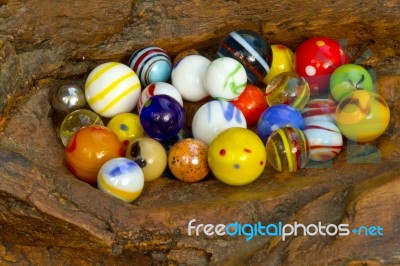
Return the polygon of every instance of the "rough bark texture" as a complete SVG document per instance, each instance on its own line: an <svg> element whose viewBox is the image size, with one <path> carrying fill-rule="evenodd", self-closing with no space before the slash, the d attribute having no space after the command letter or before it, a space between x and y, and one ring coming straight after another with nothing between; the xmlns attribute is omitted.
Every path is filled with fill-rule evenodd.
<svg viewBox="0 0 400 266"><path fill-rule="evenodd" d="M399 44L400 40L398 15L400 8L398 1L296 1L195 1L178 3L174 1L78 1L0 0L0 193L0 265L62 265L93 264L106 265L171 264L204 265L208 264L291 265L400 265L400 163ZM201 183L187 184L164 177L146 184L144 192L134 204L125 204L74 178L65 167L63 147L57 136L49 96L60 85L72 82L82 84L91 68L105 61L127 62L132 51L142 46L152 44L162 46L172 57L184 49L195 48L213 54L220 40L230 31L243 28L256 30L269 39L271 43L282 43L294 49L300 42L311 36L324 35L343 40L351 60L376 70L379 92L389 103L392 115L389 129L377 142L364 145L349 143L332 165L311 164L308 168L294 174L281 174L268 167L256 182L242 187L227 186L211 177ZM336 224L347 223L352 227L364 225L378 225L384 228L384 236L309 237L299 236L282 241L279 237L256 237L250 242L243 237L187 236L187 224L192 218L199 223L269 223L284 222Z"/></svg>

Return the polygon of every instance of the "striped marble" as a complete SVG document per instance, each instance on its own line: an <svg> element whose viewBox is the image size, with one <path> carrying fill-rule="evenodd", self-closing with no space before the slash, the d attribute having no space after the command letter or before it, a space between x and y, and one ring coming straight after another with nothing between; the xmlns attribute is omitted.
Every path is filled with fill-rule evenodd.
<svg viewBox="0 0 400 266"><path fill-rule="evenodd" d="M319 98L311 100L310 100L302 110L301 108L301 113L304 119L305 124L307 124L311 122L320 121L326 121L331 122L335 124L335 114L337 106L336 102L330 99L326 99Z"/></svg>
<svg viewBox="0 0 400 266"><path fill-rule="evenodd" d="M121 113L132 111L137 104L140 93L140 82L135 72L126 65L116 62L110 62L99 65L90 72L85 84L85 96L88 103L92 110L101 116L109 118Z"/></svg>
<svg viewBox="0 0 400 266"><path fill-rule="evenodd" d="M239 61L244 67L246 71L249 83L255 84L263 80L264 77L268 74L272 60L272 52L270 44L262 36L255 32L247 30L241 30L232 32L224 38L219 47L217 53L217 57L230 57Z"/></svg>
<svg viewBox="0 0 400 266"><path fill-rule="evenodd" d="M286 104L290 105L298 110L300 110L306 105L309 100L310 96L310 89L308 84L304 78L298 75L294 72L284 72L279 74L272 78L270 82L267 86L265 90L265 95L268 105L271 106L278 104Z"/></svg>
<svg viewBox="0 0 400 266"><path fill-rule="evenodd" d="M335 157L339 154L342 148L343 144L343 138L341 133L337 126L333 123L328 121L315 121L307 124L303 130L309 142L310 154L310 159L316 161L326 161L330 160Z"/></svg>
<svg viewBox="0 0 400 266"><path fill-rule="evenodd" d="M305 167L309 160L309 147L307 138L303 132L299 129L291 127L283 127L273 132L268 139L266 144L267 158L270 165L274 168L279 171L286 172L294 172L299 170Z"/></svg>
<svg viewBox="0 0 400 266"><path fill-rule="evenodd" d="M162 48L155 46L148 46L137 50L132 55L129 61L129 66L136 72L140 79L140 81L143 86L147 86L152 83L159 82L166 82L170 80L172 68L172 63L170 58L167 54Z"/></svg>

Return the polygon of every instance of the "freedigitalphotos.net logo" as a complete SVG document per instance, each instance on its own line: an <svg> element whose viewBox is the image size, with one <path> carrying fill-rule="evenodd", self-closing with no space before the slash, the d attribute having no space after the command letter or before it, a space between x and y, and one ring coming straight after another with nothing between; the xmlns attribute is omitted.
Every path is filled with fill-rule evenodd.
<svg viewBox="0 0 400 266"><path fill-rule="evenodd" d="M202 234L209 236L244 236L246 241L251 241L255 236L270 237L281 237L282 241L284 241L291 236L314 236L318 235L323 236L348 236L351 234L358 236L370 236L372 237L383 236L383 228L380 226L363 226L351 228L349 224L329 224L325 225L320 222L313 224L307 224L307 225L295 222L292 224L283 224L283 222L263 224L261 221L253 224L245 223L243 224L236 221L228 224L208 224L196 223L196 219L191 219L188 224L188 228L187 232L189 236L198 236Z"/></svg>

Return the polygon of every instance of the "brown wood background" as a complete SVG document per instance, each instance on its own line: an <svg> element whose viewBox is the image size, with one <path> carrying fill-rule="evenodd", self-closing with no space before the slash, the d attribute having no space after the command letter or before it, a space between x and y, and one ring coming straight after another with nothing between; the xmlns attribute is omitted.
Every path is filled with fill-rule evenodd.
<svg viewBox="0 0 400 266"><path fill-rule="evenodd" d="M82 1L0 0L0 264L5 265L103 265L177 264L198 265L230 265L237 264L262 265L400 265L400 187L399 80L400 1L315 1L256 1L252 0L220 1L201 0L191 1L127 1L88 0ZM142 196L132 205L122 203L75 179L65 168L62 145L55 132L52 110L48 100L50 93L63 84L73 82L82 84L90 70L99 63L106 61L126 62L135 49L152 44L164 48L172 57L187 48L195 48L212 55L222 38L236 28L257 30L273 44L283 44L295 50L298 44L309 37L323 35L344 41L351 61L357 61L377 72L379 90L391 106L392 117L389 129L378 141L367 145L349 145L328 168L311 167L295 174L285 175L268 168L256 182L244 187L229 187L211 178L198 184L187 184L164 178L148 184ZM253 222L301 222L348 223L352 226L379 225L384 228L384 237L292 237L283 243L279 238L259 237L247 243L243 238L187 237L187 222L194 218L204 223Z"/></svg>

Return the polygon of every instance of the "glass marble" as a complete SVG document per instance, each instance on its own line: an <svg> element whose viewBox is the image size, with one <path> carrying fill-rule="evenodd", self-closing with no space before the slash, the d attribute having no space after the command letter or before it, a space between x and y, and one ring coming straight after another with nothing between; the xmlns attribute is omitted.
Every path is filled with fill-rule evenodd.
<svg viewBox="0 0 400 266"><path fill-rule="evenodd" d="M208 160L210 168L215 177L224 183L230 185L239 186L249 184L258 178L264 170L266 163L266 151L264 145L257 135L249 129L243 128L230 128L220 133L211 143L208 150Z"/></svg>
<svg viewBox="0 0 400 266"><path fill-rule="evenodd" d="M143 106L139 115L141 124L144 130L147 135L158 140L165 140L174 136L183 128L185 121L185 113L183 107L176 100L171 97L167 95L155 95L148 100Z"/></svg>
<svg viewBox="0 0 400 266"><path fill-rule="evenodd" d="M51 102L54 110L58 113L67 114L75 110L83 108L86 104L86 100L84 92L79 86L74 84L69 84L71 85L66 85L60 86L52 96Z"/></svg>
<svg viewBox="0 0 400 266"><path fill-rule="evenodd" d="M264 84L268 84L274 76L284 72L291 72L295 71L294 66L294 53L287 47L283 45L271 45L272 55L272 61L270 70L266 76L263 79Z"/></svg>
<svg viewBox="0 0 400 266"><path fill-rule="evenodd" d="M154 139L148 137L145 137L135 140L129 144L125 152L125 157L126 157L136 162L141 168L144 175L144 181L152 181L160 177L161 177L167 166L167 154L165 148L159 142Z"/></svg>
<svg viewBox="0 0 400 266"><path fill-rule="evenodd" d="M197 182L203 179L207 176L209 172L208 159L207 150L208 152L208 145L205 143L199 140L191 138L187 138L181 140L174 145L171 149L168 155L168 165L170 170L174 176L178 179L182 181L191 183L193 182Z"/></svg>
<svg viewBox="0 0 400 266"><path fill-rule="evenodd" d="M330 80L330 93L333 99L339 102L343 97L352 92L363 89L369 91L373 91L374 87L372 78L369 72L363 67L359 65L353 64L346 64L337 68L332 74Z"/></svg>
<svg viewBox="0 0 400 266"><path fill-rule="evenodd" d="M330 38L324 37L314 37L303 42L296 50L294 63L296 71L299 75L305 78L310 87L311 93L313 95L319 95L328 94L329 90L329 83L331 75L335 69L344 64L348 64L348 57L339 42Z"/></svg>
<svg viewBox="0 0 400 266"><path fill-rule="evenodd" d="M238 30L230 33L224 38L219 46L217 53L217 57L229 57L238 60L244 67L247 75L248 83L253 84L259 83L266 76L270 69L272 58L271 46L266 39L255 31L245 30Z"/></svg>
<svg viewBox="0 0 400 266"><path fill-rule="evenodd" d="M97 176L97 184L99 189L104 192L112 196L120 199L128 203L132 202L138 198L142 191L144 186L144 177L141 169L135 162L131 160L126 158L121 157L112 159L106 162L100 169Z"/></svg>
<svg viewBox="0 0 400 266"><path fill-rule="evenodd" d="M266 145L267 159L270 165L277 170L283 172L294 172L299 170L305 167L309 160L309 147L307 138L303 132L299 129L291 127L285 127L277 130L271 134L267 141Z"/></svg>
<svg viewBox="0 0 400 266"><path fill-rule="evenodd" d="M364 143L373 141L382 135L388 127L390 119L390 110L384 98L376 93L363 90L358 90L344 97L339 103L336 110L336 119L337 125L343 135L347 138L355 142Z"/></svg>
<svg viewBox="0 0 400 266"><path fill-rule="evenodd" d="M337 156L340 152L342 148L343 144L343 139L342 135L340 131L334 123L327 121L315 121L307 124L303 131L307 138L309 144L310 154L310 159L314 161L327 161L332 159Z"/></svg>
<svg viewBox="0 0 400 266"><path fill-rule="evenodd" d="M193 118L192 125L192 131L194 138L201 140L209 145L214 138L220 133L225 130L229 128L236 127L246 128L247 126L246 120L242 112L235 106L231 103L226 101L218 100L213 100L206 103L199 108L195 114Z"/></svg>
<svg viewBox="0 0 400 266"><path fill-rule="evenodd" d="M119 140L120 140L124 147L127 147L129 143L144 136L144 131L141 125L139 116L137 114L129 113L122 113L115 116L108 122L107 127L113 131L117 135Z"/></svg>
<svg viewBox="0 0 400 266"><path fill-rule="evenodd" d="M60 137L62 142L64 146L66 146L73 134L79 129L85 126L92 125L98 125L103 126L104 124L101 118L95 113L89 110L84 109L80 109L74 111L70 113L64 118L59 131Z"/></svg>
<svg viewBox="0 0 400 266"><path fill-rule="evenodd" d="M258 121L257 126L257 132L260 138L265 142L272 133L273 132L280 128L288 126L294 127L299 129L303 129L304 125L304 120L300 112L296 109L288 105L280 104L269 107L266 111L264 111Z"/></svg>
<svg viewBox="0 0 400 266"><path fill-rule="evenodd" d="M97 181L97 175L99 170L104 163L111 159L123 156L121 143L115 133L106 127L104 126L94 126L92 125L81 128L76 132L74 134L68 143L65 150L66 152L66 163L69 170L78 178L88 183L95 184Z"/></svg>
<svg viewBox="0 0 400 266"><path fill-rule="evenodd" d="M141 91L141 87L139 79L135 72L130 68L122 63L114 62L107 62L98 66L90 72L85 84L85 96L88 103L92 110L98 114L104 117L110 118L120 113L131 112L136 106Z"/></svg>
<svg viewBox="0 0 400 266"><path fill-rule="evenodd" d="M135 72L139 77L141 84L143 87L147 86L152 83L159 82L165 82L169 80L171 75L172 67L172 63L170 58L167 54L162 48L155 46L147 46L142 48L135 51L132 55L130 59L128 64Z"/></svg>
<svg viewBox="0 0 400 266"><path fill-rule="evenodd" d="M192 102L196 102L201 100L205 98L209 95L205 87L204 82L206 71L211 61L207 58L203 56L199 55L189 55L180 60L177 64L173 67L171 75L171 81L172 85L178 89L184 100Z"/></svg>
<svg viewBox="0 0 400 266"><path fill-rule="evenodd" d="M155 95L159 95L161 94L170 96L176 100L183 106L183 100L181 95L179 91L172 85L168 83L164 82L157 82L149 85L142 91L140 96L139 99L137 107L140 114L141 106L151 97Z"/></svg>
<svg viewBox="0 0 400 266"><path fill-rule="evenodd" d="M256 86L251 84L247 84L244 90L241 94L237 99L231 101L231 103L235 105L244 115L246 120L247 126L253 126L257 124L258 120L262 113L266 110L268 106L265 97L264 93Z"/></svg>
<svg viewBox="0 0 400 266"><path fill-rule="evenodd" d="M244 68L237 60L227 57L225 58L218 58L211 62L207 69L205 76L204 84L206 89L211 97L218 99L229 100L237 99L244 90L247 83L247 79L246 72Z"/></svg>
<svg viewBox="0 0 400 266"><path fill-rule="evenodd" d="M318 121L326 121L331 122L335 124L336 122L335 118L335 114L337 106L336 102L330 99L326 99L319 98L311 100L306 104L306 106L301 110L301 114L304 119L304 123L307 124L311 122Z"/></svg>
<svg viewBox="0 0 400 266"><path fill-rule="evenodd" d="M310 89L305 79L294 72L284 72L274 76L267 86L265 92L268 105L271 106L278 104L286 104L290 105L299 110L301 110L307 103L309 99L310 95Z"/></svg>

